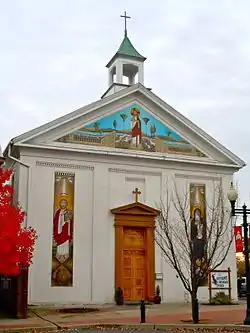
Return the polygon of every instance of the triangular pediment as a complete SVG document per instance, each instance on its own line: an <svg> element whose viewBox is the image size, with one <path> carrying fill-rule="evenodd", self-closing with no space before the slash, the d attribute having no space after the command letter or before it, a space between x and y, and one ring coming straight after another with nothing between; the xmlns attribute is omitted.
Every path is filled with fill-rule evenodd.
<svg viewBox="0 0 250 333"><path fill-rule="evenodd" d="M157 159L164 161L185 161L195 163L216 164L225 165L238 169L246 165L243 161L179 113L139 83L104 98L62 117L13 139L12 144L30 147L43 148L82 152L125 156Z"/></svg>
<svg viewBox="0 0 250 333"><path fill-rule="evenodd" d="M113 209L111 209L111 213L112 213L116 215L120 214L125 215L123 214L134 215L139 215L158 216L160 213L160 211L154 208L144 204L140 202L135 202L130 204L121 206Z"/></svg>
<svg viewBox="0 0 250 333"><path fill-rule="evenodd" d="M185 139L167 124L162 121L153 114L137 103L131 103L130 105L118 110L112 114L102 117L95 121L85 125L84 124L77 129L55 140L58 142L91 146L104 147L142 151L153 153L173 154L178 155L191 156L206 157L206 155Z"/></svg>

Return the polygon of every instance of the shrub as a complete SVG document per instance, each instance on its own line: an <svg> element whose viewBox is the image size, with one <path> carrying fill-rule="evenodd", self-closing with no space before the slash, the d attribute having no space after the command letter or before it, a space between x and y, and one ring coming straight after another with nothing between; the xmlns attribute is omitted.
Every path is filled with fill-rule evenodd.
<svg viewBox="0 0 250 333"><path fill-rule="evenodd" d="M215 305L228 305L232 304L232 302L229 296L230 295L227 295L223 292L217 292L214 297L211 298L210 303L210 304Z"/></svg>

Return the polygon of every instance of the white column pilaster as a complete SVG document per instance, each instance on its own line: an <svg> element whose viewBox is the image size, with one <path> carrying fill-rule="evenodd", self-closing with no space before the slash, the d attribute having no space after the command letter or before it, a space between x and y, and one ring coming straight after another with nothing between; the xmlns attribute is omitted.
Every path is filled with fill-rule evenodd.
<svg viewBox="0 0 250 333"><path fill-rule="evenodd" d="M123 65L122 63L118 61L116 67L116 83L118 83L122 84L123 82Z"/></svg>

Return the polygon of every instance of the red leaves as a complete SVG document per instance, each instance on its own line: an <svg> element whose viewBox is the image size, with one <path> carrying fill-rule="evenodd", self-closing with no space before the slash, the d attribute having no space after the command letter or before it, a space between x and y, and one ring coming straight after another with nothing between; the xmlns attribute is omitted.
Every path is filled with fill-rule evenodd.
<svg viewBox="0 0 250 333"><path fill-rule="evenodd" d="M12 201L14 192L13 188L9 183L12 174L12 170L3 171L0 167L0 259L0 274L13 275L19 274L22 266L28 266L32 263L35 241L37 237L36 231L30 227L23 227L22 225L26 213L22 211L19 206L13 206Z"/></svg>

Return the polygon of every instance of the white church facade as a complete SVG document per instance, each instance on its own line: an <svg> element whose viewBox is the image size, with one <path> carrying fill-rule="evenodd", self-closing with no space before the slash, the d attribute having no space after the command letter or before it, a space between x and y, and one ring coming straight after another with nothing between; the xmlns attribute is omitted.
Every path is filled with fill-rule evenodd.
<svg viewBox="0 0 250 333"><path fill-rule="evenodd" d="M115 287L123 288L125 300L134 301L144 298L150 300L154 296L156 284L160 286L162 302L185 302L185 293L183 287L175 272L168 266L154 240L154 230L158 215L157 204L166 201L168 181L174 179L178 187L189 186L205 189L207 198L212 195L212 184L219 181L226 192L234 174L245 165L243 161L212 138L144 86L144 63L146 59L135 50L125 32L125 37L118 51L108 64L109 86L101 99L40 127L12 139L5 150L6 166L14 168L16 199L27 212L26 223L36 229L39 236L36 245L34 260L29 272L29 303L78 303L93 304L114 302ZM232 297L237 299L235 251L233 245L222 268L231 267ZM208 287L202 287L200 297L204 300L208 298ZM128 84L123 83L124 76L128 78Z"/></svg>

